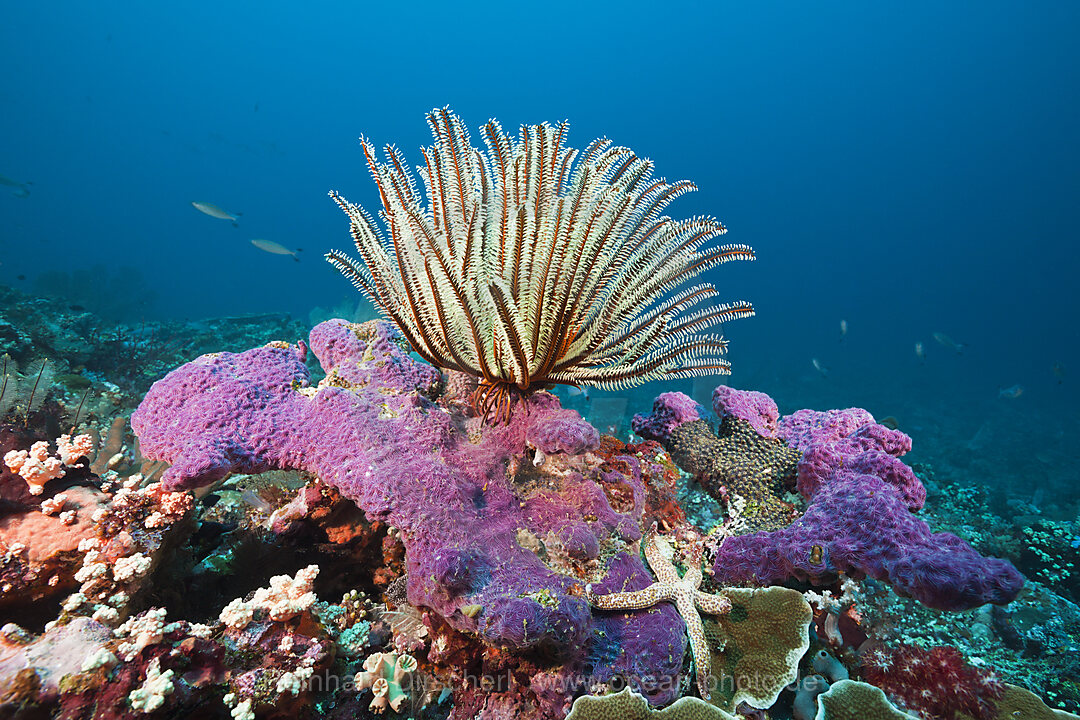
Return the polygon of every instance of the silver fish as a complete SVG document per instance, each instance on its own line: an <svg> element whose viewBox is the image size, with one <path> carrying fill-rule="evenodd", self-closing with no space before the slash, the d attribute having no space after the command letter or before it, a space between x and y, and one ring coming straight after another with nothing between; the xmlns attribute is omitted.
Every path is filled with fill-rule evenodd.
<svg viewBox="0 0 1080 720"><path fill-rule="evenodd" d="M296 251L291 250L280 244L274 241L263 239L252 239L251 244L260 249L266 252L279 255L287 255L292 256L295 261L299 262L300 258L296 253L303 250L299 247Z"/></svg>
<svg viewBox="0 0 1080 720"><path fill-rule="evenodd" d="M962 353L965 345L955 341L947 335L941 332L935 332L932 336L937 342L943 346L953 350L958 353Z"/></svg>
<svg viewBox="0 0 1080 720"><path fill-rule="evenodd" d="M817 371L823 376L828 376L828 369L816 358L812 358L812 364L816 371Z"/></svg>
<svg viewBox="0 0 1080 720"><path fill-rule="evenodd" d="M571 385L567 385L567 393L569 397L583 396L584 400L589 400L589 391L587 387L580 387Z"/></svg>
<svg viewBox="0 0 1080 720"><path fill-rule="evenodd" d="M195 201L191 201L191 205L197 210L213 218L231 221L234 226L238 226L238 218L242 213L232 214L211 203Z"/></svg>
<svg viewBox="0 0 1080 720"><path fill-rule="evenodd" d="M1020 397L1024 393L1024 389L1021 385L1017 384L1010 387L999 390L999 398L1015 399Z"/></svg>
<svg viewBox="0 0 1080 720"><path fill-rule="evenodd" d="M30 195L30 188L31 182L23 182L12 179L0 174L0 186L3 186L13 188L13 193L16 197L25 198Z"/></svg>
<svg viewBox="0 0 1080 720"><path fill-rule="evenodd" d="M925 361L925 349L923 344L921 341L915 343L914 348L916 354L920 361Z"/></svg>
<svg viewBox="0 0 1080 720"><path fill-rule="evenodd" d="M841 341L845 337L848 331L848 324L846 319L840 319L840 331Z"/></svg>

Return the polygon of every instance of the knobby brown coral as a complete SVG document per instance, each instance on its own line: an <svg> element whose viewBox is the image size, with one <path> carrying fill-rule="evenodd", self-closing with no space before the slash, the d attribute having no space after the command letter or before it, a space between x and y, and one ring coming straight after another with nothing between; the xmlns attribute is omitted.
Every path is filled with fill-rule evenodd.
<svg viewBox="0 0 1080 720"><path fill-rule="evenodd" d="M435 366L467 373L480 379L474 401L481 413L505 417L516 397L551 384L587 384L611 390L651 380L727 373L726 342L720 334L702 334L725 321L754 314L750 303L714 304L714 286L688 283L703 271L730 260L753 260L753 251L745 245L707 246L726 229L710 216L676 220L661 214L671 201L696 187L686 180L672 183L652 177L653 163L605 139L594 140L584 151L563 147L568 125L523 125L516 141L492 119L481 130L487 152L475 149L460 119L446 108L427 114L435 144L423 150L424 164L418 168L427 199L425 203L399 149L387 145L384 162L376 159L372 143L362 139L367 165L379 189L384 233L367 211L332 192L331 196L350 218L352 235L363 263L335 250L325 256L404 333L415 351Z"/></svg>

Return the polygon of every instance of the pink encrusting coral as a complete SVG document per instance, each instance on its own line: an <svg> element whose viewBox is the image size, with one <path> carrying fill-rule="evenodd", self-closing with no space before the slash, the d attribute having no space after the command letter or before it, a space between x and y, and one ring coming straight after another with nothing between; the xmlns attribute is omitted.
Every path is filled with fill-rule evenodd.
<svg viewBox="0 0 1080 720"><path fill-rule="evenodd" d="M173 463L161 478L168 489L205 486L231 472L254 473L291 467L312 472L357 504L371 521L385 520L398 529L406 550L409 603L433 609L454 628L478 635L487 642L511 650L541 649L562 661L560 672L590 671L598 682L617 673L632 677L673 677L679 673L685 649L684 627L671 606L638 616L594 619L576 576L554 571L541 560L527 538L553 537L576 560L598 562L601 547L608 549L611 585L650 583L651 579L638 556L625 553L626 544L638 540L647 491L638 474L618 474L618 479L572 471L562 474L555 486L516 484L506 467L525 465L532 446L545 455L584 452L597 445L596 431L549 393L538 392L519 404L507 425L478 426L432 402L442 385L439 371L409 358L396 331L383 322L358 326L334 319L312 329L310 346L328 375L318 388L309 386L304 347L276 343L239 354L219 353L188 363L155 384L131 419L145 456ZM678 684L662 686L651 699L671 700ZM608 490L632 500L615 511L608 499Z"/></svg>

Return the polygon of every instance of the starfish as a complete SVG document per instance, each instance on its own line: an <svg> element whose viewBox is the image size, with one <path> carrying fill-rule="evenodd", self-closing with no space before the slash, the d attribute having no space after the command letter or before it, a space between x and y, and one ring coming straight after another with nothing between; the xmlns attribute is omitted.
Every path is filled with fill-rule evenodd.
<svg viewBox="0 0 1080 720"><path fill-rule="evenodd" d="M688 559L688 568L682 577L660 547L661 538L655 533L649 533L644 542L644 552L649 565L657 578L656 582L641 590L597 595L592 592L591 584L586 586L586 597L590 604L601 609L644 609L664 601L674 602L686 625L696 670L698 691L704 700L710 699L709 680L711 673L711 653L706 641L704 628L699 611L712 615L725 614L731 610L731 602L726 596L704 593L699 589L702 581L701 558L701 546L696 544Z"/></svg>

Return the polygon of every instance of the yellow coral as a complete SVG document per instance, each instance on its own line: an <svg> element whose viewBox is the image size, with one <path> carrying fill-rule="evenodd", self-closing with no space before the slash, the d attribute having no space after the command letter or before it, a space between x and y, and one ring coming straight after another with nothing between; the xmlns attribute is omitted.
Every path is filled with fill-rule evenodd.
<svg viewBox="0 0 1080 720"><path fill-rule="evenodd" d="M849 680L841 680L831 686L829 690L818 697L818 710L815 720L919 720L915 717L900 711L890 704L882 690L874 686L861 682Z"/></svg>
<svg viewBox="0 0 1080 720"><path fill-rule="evenodd" d="M1036 695L1020 687L1009 684L1004 684L1004 694L997 704L995 720L1080 720L1080 716L1060 710L1051 709ZM973 720L969 715L959 714L960 720Z"/></svg>
<svg viewBox="0 0 1080 720"><path fill-rule="evenodd" d="M626 687L621 692L602 696L582 696L576 700L565 720L738 720L740 719L695 697L684 697L662 710L652 709L645 697Z"/></svg>
<svg viewBox="0 0 1080 720"><path fill-rule="evenodd" d="M773 587L766 589L725 588L723 593L733 605L730 613L705 620L706 637L712 652L712 703L731 713L742 702L756 708L768 708L774 703L783 687L797 679L799 661L810 645L808 628L812 618L812 610L801 593L783 587Z"/></svg>

